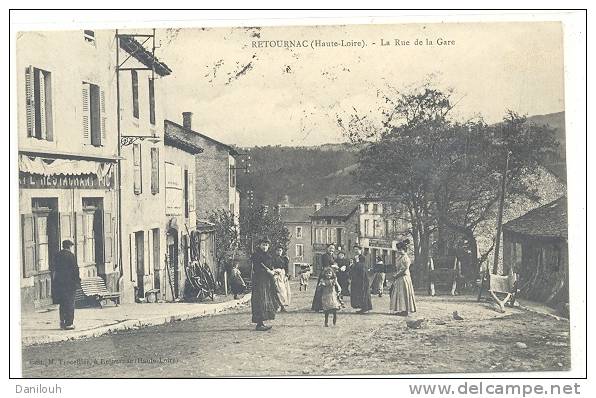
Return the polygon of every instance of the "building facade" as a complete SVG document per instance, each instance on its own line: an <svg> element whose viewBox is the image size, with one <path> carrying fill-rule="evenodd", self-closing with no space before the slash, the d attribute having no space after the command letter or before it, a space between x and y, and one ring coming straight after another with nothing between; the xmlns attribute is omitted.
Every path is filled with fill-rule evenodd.
<svg viewBox="0 0 596 398"><path fill-rule="evenodd" d="M313 270L317 273L321 271L322 263L322 257L325 253L329 244L333 244L337 247L341 248L349 254L354 244L358 243L359 233L359 210L360 197L356 195L340 195L332 200L326 199L324 206L315 205L313 215L311 216L312 224Z"/></svg>
<svg viewBox="0 0 596 398"><path fill-rule="evenodd" d="M371 265L375 262L377 257L381 257L385 264L395 264L397 255L396 244L407 238L410 228L405 209L400 205L382 198L375 198L365 197L361 199L358 207L359 243L363 249L363 253Z"/></svg>
<svg viewBox="0 0 596 398"><path fill-rule="evenodd" d="M169 286L164 286L166 299L173 300L182 298L184 294L184 285L186 281L184 268L191 261L191 237L195 239L197 224L195 202L195 156L203 150L193 142L189 132L169 120L165 120L164 124L165 162L165 214L166 236L166 264L167 270L166 274Z"/></svg>
<svg viewBox="0 0 596 398"><path fill-rule="evenodd" d="M296 277L299 271L301 265L314 263L312 234L312 225L311 216L314 211L313 207L302 207L282 206L279 210L284 225L288 230L290 234L290 238L287 250L287 255L290 260L290 267L289 272L292 277Z"/></svg>
<svg viewBox="0 0 596 398"><path fill-rule="evenodd" d="M117 138L116 91L113 83L115 72L115 32L85 30L62 32L21 32L17 41L17 75L19 174L19 208L21 220L21 288L23 309L31 309L53 304L51 273L54 255L61 249L61 241L68 239L74 241L81 277L102 276L109 290L116 291L121 273L119 261L117 226L118 210L115 183L118 145ZM78 62L71 62L74 53Z"/></svg>
<svg viewBox="0 0 596 398"><path fill-rule="evenodd" d="M165 257L168 226L164 222L165 194L166 186L164 154L163 112L159 102L163 100L160 79L170 75L171 70L156 58L153 53L144 47L132 36L123 34L119 36L118 57L119 69L117 78L120 131L121 180L120 189L122 213L121 217L123 278L120 288L122 302L131 302L143 300L148 292L159 288L161 298L164 298L164 288L167 282Z"/></svg>
<svg viewBox="0 0 596 398"><path fill-rule="evenodd" d="M237 224L239 223L240 207L240 194L237 188L236 179L237 168L236 159L238 152L233 148L201 133L192 130L192 112L183 112L183 124L177 126L193 133L193 142L204 150L201 155L196 157L196 179L195 184L197 207L197 217L204 220L209 218L213 211L220 210L226 210L234 214Z"/></svg>

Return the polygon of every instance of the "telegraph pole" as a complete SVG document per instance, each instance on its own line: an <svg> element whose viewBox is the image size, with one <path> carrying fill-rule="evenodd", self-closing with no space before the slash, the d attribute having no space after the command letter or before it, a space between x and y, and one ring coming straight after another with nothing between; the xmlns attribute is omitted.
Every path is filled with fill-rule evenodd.
<svg viewBox="0 0 596 398"><path fill-rule="evenodd" d="M509 165L509 160L511 152L507 151L506 159L505 168L502 175L501 186L500 198L498 211L497 222L497 229L494 255L493 274L496 274L498 272L498 268L500 248L500 243L502 228L502 222L506 189L506 182Z"/></svg>

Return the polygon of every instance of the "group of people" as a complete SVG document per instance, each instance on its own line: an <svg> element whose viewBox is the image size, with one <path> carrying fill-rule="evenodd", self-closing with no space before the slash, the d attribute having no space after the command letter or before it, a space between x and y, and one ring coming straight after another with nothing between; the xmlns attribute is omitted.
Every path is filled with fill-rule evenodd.
<svg viewBox="0 0 596 398"><path fill-rule="evenodd" d="M322 258L322 271L319 273L312 303L311 310L318 312L323 311L325 318L325 326L329 326L330 317L334 326L337 321L337 312L344 306L343 297L349 296L351 308L358 309L357 313L364 314L372 310L371 290L382 296L384 282L388 275L390 285L390 314L405 316L416 311L415 295L409 269L412 262L407 254L409 240L397 243L398 256L395 269L389 271L377 261L376 267L368 267L360 246L356 245L353 248L354 258L346 258L346 253L340 250L336 255L334 245L330 244ZM278 310L285 311L285 307L290 303L290 292L288 280L288 258L283 255L283 248L277 248L276 256L271 256L268 252L271 242L266 238L259 241L258 246L252 256L252 264L253 268L251 305L252 311L252 322L256 324L256 330L263 332L272 328L263 322L275 319L275 315ZM369 275L370 271L375 271L372 287ZM301 277L301 289L304 282Z"/></svg>

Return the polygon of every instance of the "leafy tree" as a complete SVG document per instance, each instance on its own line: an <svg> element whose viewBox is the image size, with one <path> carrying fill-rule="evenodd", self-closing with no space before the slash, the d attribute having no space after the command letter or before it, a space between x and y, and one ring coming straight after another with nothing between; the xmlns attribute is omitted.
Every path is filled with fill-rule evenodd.
<svg viewBox="0 0 596 398"><path fill-rule="evenodd" d="M374 123L370 117L352 114L346 120L338 119L338 123L350 140L364 145L359 153L359 166L355 173L356 178L371 193L394 197L406 207L411 225L416 267L419 272L423 271L430 252L433 235L443 241L449 232L464 236L473 254L473 265L477 267L476 244L478 226L494 218L495 207L499 199L499 183L509 156L509 168L506 174L508 193L532 197L536 193L524 177L535 170L544 154L556 145L553 130L527 123L526 118L510 111L499 125L488 126L480 119L463 123L450 119L450 112L454 105L451 91L442 91L427 84L408 92L384 96L385 107L380 110L380 123ZM480 257L484 260L493 248L488 248ZM440 241L439 247L446 248Z"/></svg>
<svg viewBox="0 0 596 398"><path fill-rule="evenodd" d="M252 252L259 239L266 237L270 239L272 247L281 246L286 249L289 241L290 234L288 230L285 226L278 211L267 206L261 205L254 205L254 206L242 208L240 219L241 242L244 249L248 252Z"/></svg>
<svg viewBox="0 0 596 398"><path fill-rule="evenodd" d="M218 266L218 270L222 269L232 252L239 248L239 240L238 225L233 214L229 211L220 209L211 212L209 216L209 221L215 225L215 255Z"/></svg>

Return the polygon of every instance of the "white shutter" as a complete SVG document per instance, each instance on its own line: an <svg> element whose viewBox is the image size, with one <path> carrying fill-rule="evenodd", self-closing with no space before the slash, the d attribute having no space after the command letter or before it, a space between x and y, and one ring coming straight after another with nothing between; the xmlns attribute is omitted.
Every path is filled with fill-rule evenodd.
<svg viewBox="0 0 596 398"><path fill-rule="evenodd" d="M107 115L106 117L105 98L105 91L101 89L100 94L100 109L101 117L100 115L101 135L103 145L105 145L106 135L106 123Z"/></svg>
<svg viewBox="0 0 596 398"><path fill-rule="evenodd" d="M195 187L194 174L191 170L188 173L188 194L189 212L193 212L195 209Z"/></svg>
<svg viewBox="0 0 596 398"><path fill-rule="evenodd" d="M26 124L27 128L27 136L31 137L35 136L35 106L34 83L34 68L30 65L26 70L26 114L27 120Z"/></svg>
<svg viewBox="0 0 596 398"><path fill-rule="evenodd" d="M39 81L39 105L40 112L39 116L40 120L40 138L45 140L47 137L46 112L46 100L45 89L46 91L45 82L45 75L43 71L38 71L38 75L37 77Z"/></svg>
<svg viewBox="0 0 596 398"><path fill-rule="evenodd" d="M90 144L90 85L87 83L83 83L82 88L82 103L83 137L83 142L86 144Z"/></svg>
<svg viewBox="0 0 596 398"><path fill-rule="evenodd" d="M129 246L130 250L129 254L130 266L130 281L135 282L137 277L136 264L136 246L135 235L136 234L132 233L129 236Z"/></svg>
<svg viewBox="0 0 596 398"><path fill-rule="evenodd" d="M146 253L147 251L147 261L145 262L147 267L146 272L147 275L151 275L153 268L154 260L152 255L153 241L153 232L151 229L147 231L147 239L148 243Z"/></svg>

